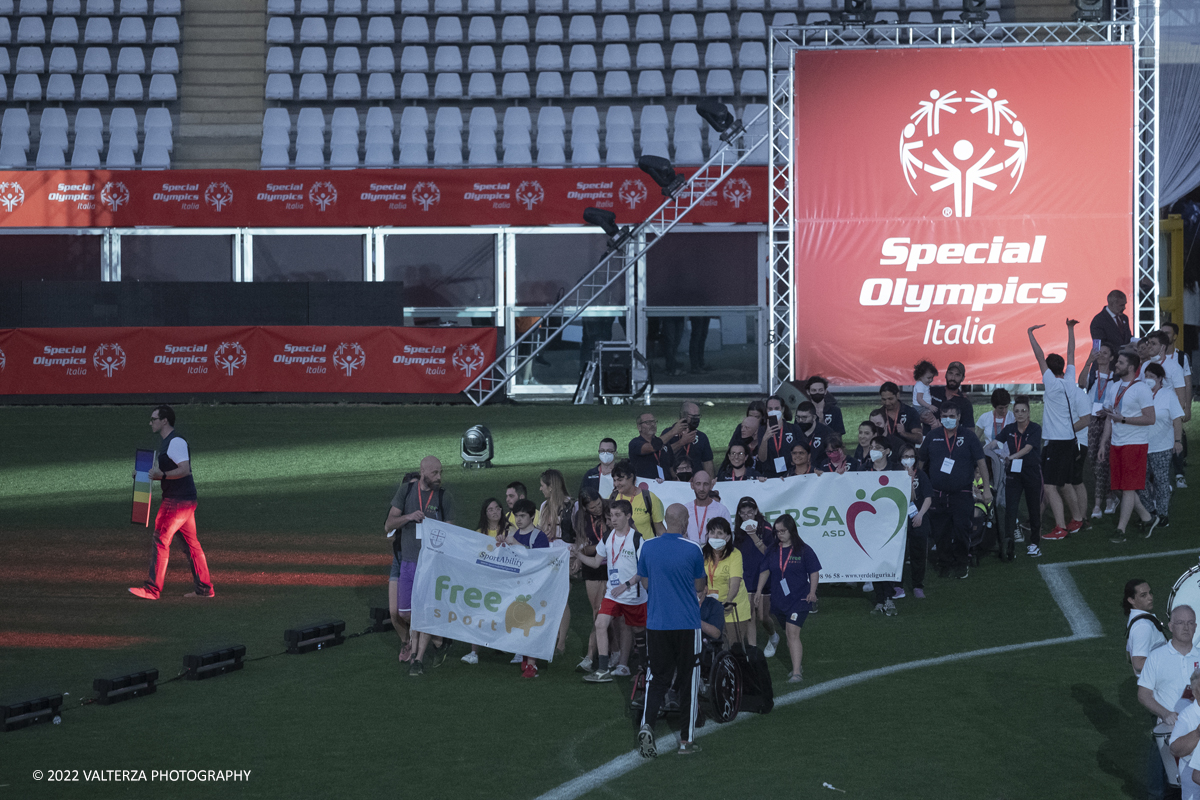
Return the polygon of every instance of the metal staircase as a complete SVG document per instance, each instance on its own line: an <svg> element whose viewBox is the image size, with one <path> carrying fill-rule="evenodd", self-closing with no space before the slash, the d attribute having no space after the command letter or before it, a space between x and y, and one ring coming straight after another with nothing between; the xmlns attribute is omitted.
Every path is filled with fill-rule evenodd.
<svg viewBox="0 0 1200 800"><path fill-rule="evenodd" d="M600 262L555 304L544 312L536 324L522 334L463 391L476 406L483 405L495 395L606 291L618 281L653 246L711 193L760 146L765 146L770 134L765 131L754 143L738 148L748 137L747 130L755 130L759 122L766 120L772 106L768 106L747 123L735 123L722 136L722 146L642 223L633 229L623 228L617 237L610 239L610 250Z"/></svg>

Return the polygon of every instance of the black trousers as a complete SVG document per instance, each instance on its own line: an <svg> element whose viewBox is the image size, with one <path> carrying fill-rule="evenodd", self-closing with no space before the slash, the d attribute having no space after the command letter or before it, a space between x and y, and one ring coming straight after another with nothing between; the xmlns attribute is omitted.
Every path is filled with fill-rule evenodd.
<svg viewBox="0 0 1200 800"><path fill-rule="evenodd" d="M1040 471L1033 472L1024 470L1020 473L1006 474L1006 498L1004 535L1007 543L1015 539L1015 534L1021 497L1024 496L1029 517L1030 533L1029 543L1035 545L1040 544L1041 514L1041 505L1043 490L1043 477Z"/></svg>
<svg viewBox="0 0 1200 800"><path fill-rule="evenodd" d="M973 513L974 500L971 490L946 493L935 492L929 514L932 534L936 548L935 566L948 568L966 566L969 560L970 527Z"/></svg>
<svg viewBox="0 0 1200 800"><path fill-rule="evenodd" d="M676 670L682 678L680 682L681 741L694 741L697 705L696 696L699 684L699 658L701 650L701 633L700 629L666 630L647 629L648 662L646 701L644 705L642 723L654 727L667 692L671 687Z"/></svg>
<svg viewBox="0 0 1200 800"><path fill-rule="evenodd" d="M908 535L906 547L906 554L909 564L911 585L913 589L922 588L926 570L929 542L930 521L927 516L920 527L913 526L911 519L908 524Z"/></svg>

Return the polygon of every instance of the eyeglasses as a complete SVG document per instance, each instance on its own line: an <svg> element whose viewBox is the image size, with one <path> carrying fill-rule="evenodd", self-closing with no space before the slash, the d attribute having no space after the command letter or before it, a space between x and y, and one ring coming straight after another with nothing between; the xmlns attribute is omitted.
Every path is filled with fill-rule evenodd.
<svg viewBox="0 0 1200 800"><path fill-rule="evenodd" d="M638 423L639 425L656 424L657 420L655 419L646 419L642 420Z"/></svg>

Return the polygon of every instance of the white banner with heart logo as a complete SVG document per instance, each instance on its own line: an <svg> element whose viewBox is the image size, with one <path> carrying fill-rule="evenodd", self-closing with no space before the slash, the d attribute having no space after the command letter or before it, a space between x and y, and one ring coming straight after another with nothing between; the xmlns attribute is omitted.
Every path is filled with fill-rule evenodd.
<svg viewBox="0 0 1200 800"><path fill-rule="evenodd" d="M412 594L412 627L416 630L512 653L552 661L559 627L567 603L569 590L569 548L561 547L529 550L523 547L499 546L488 536L440 521L428 520L418 526L422 543Z"/></svg>
<svg viewBox="0 0 1200 800"><path fill-rule="evenodd" d="M820 582L851 582L900 579L904 564L909 504L912 493L912 479L903 471L890 471L796 476L759 481L717 482L712 489L735 518L738 501L747 496L753 498L766 519L772 523L782 514L790 514L795 520L801 537L816 553L822 565ZM649 490L662 501L664 509L672 503L689 504L696 499L689 483L659 481L649 478L638 478L638 486Z"/></svg>

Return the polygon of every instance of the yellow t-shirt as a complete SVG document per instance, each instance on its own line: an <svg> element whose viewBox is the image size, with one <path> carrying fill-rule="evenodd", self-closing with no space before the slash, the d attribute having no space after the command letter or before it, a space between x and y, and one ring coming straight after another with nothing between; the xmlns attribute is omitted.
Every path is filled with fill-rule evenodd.
<svg viewBox="0 0 1200 800"><path fill-rule="evenodd" d="M654 523L662 523L664 519L662 502L653 492L648 492L652 508L647 509L642 490L638 490L632 498L617 493L616 499L624 499L630 502L633 510L632 517L632 525L641 535L644 540L656 537L657 533L654 527Z"/></svg>
<svg viewBox="0 0 1200 800"><path fill-rule="evenodd" d="M492 529L479 529L478 532L486 535L494 539L496 538L498 533L498 529L494 530Z"/></svg>
<svg viewBox="0 0 1200 800"><path fill-rule="evenodd" d="M729 556L714 564L712 560L706 559L705 567L709 591L717 591L719 601L723 603L727 602L730 578L743 578L743 562L741 552L734 548ZM744 622L750 619L750 606L748 590L743 581L734 600L736 607L736 620ZM735 622L735 614L727 609L725 617L727 623Z"/></svg>
<svg viewBox="0 0 1200 800"><path fill-rule="evenodd" d="M540 508L534 511L533 522L534 527L541 530L540 524ZM511 529L516 529L517 527L514 515L510 510L506 515Z"/></svg>

